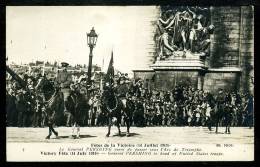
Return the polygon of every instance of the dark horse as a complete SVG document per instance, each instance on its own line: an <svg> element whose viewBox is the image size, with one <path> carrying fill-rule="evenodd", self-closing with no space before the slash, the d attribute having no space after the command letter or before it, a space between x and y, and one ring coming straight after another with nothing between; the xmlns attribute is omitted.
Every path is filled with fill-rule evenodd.
<svg viewBox="0 0 260 167"><path fill-rule="evenodd" d="M49 129L49 133L46 139L50 139L51 134L52 136L52 132L54 133L57 138L59 132L55 131L54 127L55 119L57 114L60 110L60 106L62 106L61 102L62 97L60 93L58 88L54 86L54 84L50 82L51 81L46 78L45 77L40 79L39 80L35 88L36 88L37 93L43 97L43 104L42 111L45 118L46 116L47 122L47 124Z"/></svg>
<svg viewBox="0 0 260 167"><path fill-rule="evenodd" d="M214 110L213 119L214 119L216 128L215 133L218 133L218 128L219 124L223 122L226 130L225 129L225 133L229 133L230 135L230 128L232 120L232 112L233 110L229 100L228 99L227 95L226 97L222 92L217 96L216 101L216 102Z"/></svg>
<svg viewBox="0 0 260 167"><path fill-rule="evenodd" d="M224 110L224 104L216 104L214 108L214 111L212 115L214 123L215 123L215 129L216 127L215 132L216 133L218 133L218 128L221 122L222 122Z"/></svg>
<svg viewBox="0 0 260 167"><path fill-rule="evenodd" d="M41 90L39 91L43 93L45 104L44 106L47 119L47 124L49 128L49 135L45 139L49 139L52 134L52 131L57 137L59 133L55 131L53 127L54 123L58 123L57 117L61 115L65 116L64 115L64 106L63 93L61 92L59 87L46 78L42 78L39 82L36 87L37 90ZM75 127L77 127L77 131L76 138L79 138L80 130L80 125L79 121L80 115L77 105L78 100L77 96L78 97L76 93L71 93L69 98L68 105L69 111L72 118L71 117L73 127L72 129L72 133L71 137L75 136L74 135L74 131Z"/></svg>
<svg viewBox="0 0 260 167"><path fill-rule="evenodd" d="M121 135L120 126L121 121L122 117L122 113L124 109L124 107L123 103L119 97L117 97L112 88L108 88L103 92L102 96L101 105L103 112L105 112L108 119L108 132L105 136L109 137L111 129L111 127L114 123L117 127L119 136Z"/></svg>

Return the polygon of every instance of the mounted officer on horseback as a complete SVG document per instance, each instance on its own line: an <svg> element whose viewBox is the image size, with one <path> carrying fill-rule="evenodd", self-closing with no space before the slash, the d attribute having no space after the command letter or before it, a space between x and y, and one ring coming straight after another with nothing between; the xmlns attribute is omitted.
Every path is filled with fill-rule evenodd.
<svg viewBox="0 0 260 167"><path fill-rule="evenodd" d="M70 126L71 114L69 111L69 98L71 93L70 84L72 83L72 79L71 75L69 75L67 71L68 63L63 62L62 65L62 71L58 71L56 80L58 84L59 86L60 84L60 90L63 95L64 109L64 114L66 117L66 126L68 127Z"/></svg>
<svg viewBox="0 0 260 167"><path fill-rule="evenodd" d="M114 84L114 77L113 56L113 52L111 58L109 65L106 76L105 77L105 81L104 88L101 99L101 107L103 111L108 119L108 132L106 135L108 138L110 134L111 127L113 124L117 126L118 130L118 134L120 137L121 133L120 126L122 119L123 115L124 116L127 126L127 136L129 135L130 123L132 120L132 114L130 110L127 111L129 112L125 112L126 106L126 98L124 94L118 93L117 88Z"/></svg>

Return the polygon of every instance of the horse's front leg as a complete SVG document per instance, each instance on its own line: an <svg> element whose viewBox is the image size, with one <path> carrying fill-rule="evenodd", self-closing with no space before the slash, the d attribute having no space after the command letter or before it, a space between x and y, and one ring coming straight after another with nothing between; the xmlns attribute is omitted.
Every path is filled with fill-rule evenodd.
<svg viewBox="0 0 260 167"><path fill-rule="evenodd" d="M50 136L52 135L52 131L55 135L57 139L58 135L58 132L55 131L53 127L53 124L49 124L51 125L48 125L49 133L47 137L46 138L46 139L50 139Z"/></svg>
<svg viewBox="0 0 260 167"><path fill-rule="evenodd" d="M117 121L118 135L121 136L120 124L121 120L122 119L118 118Z"/></svg>
<svg viewBox="0 0 260 167"><path fill-rule="evenodd" d="M228 125L227 118L224 118L224 123L225 129L225 133L228 133Z"/></svg>
<svg viewBox="0 0 260 167"><path fill-rule="evenodd" d="M70 138L74 138L73 135L74 137L75 126L76 128L76 123L74 123L72 127L72 132Z"/></svg>
<svg viewBox="0 0 260 167"><path fill-rule="evenodd" d="M79 124L75 124L77 125L77 136L75 137L80 138L80 128Z"/></svg>
<svg viewBox="0 0 260 167"><path fill-rule="evenodd" d="M228 131L227 129L229 135L230 133L230 125L228 125Z"/></svg>
<svg viewBox="0 0 260 167"><path fill-rule="evenodd" d="M48 126L49 133L47 137L46 138L46 139L50 139L50 137L52 134L51 128L52 127Z"/></svg>
<svg viewBox="0 0 260 167"><path fill-rule="evenodd" d="M126 120L127 132L126 136L129 136L130 132L130 119L128 117Z"/></svg>
<svg viewBox="0 0 260 167"><path fill-rule="evenodd" d="M112 117L108 118L108 134L107 132L106 137L109 137L112 123Z"/></svg>
<svg viewBox="0 0 260 167"><path fill-rule="evenodd" d="M230 131L231 121L232 120L228 119L226 127L227 129L227 133L230 134Z"/></svg>
<svg viewBox="0 0 260 167"><path fill-rule="evenodd" d="M130 136L130 126L128 122L127 124L127 132L126 136Z"/></svg>
<svg viewBox="0 0 260 167"><path fill-rule="evenodd" d="M51 129L51 130L55 135L57 139L58 136L58 132L54 130L53 125L52 125L50 129Z"/></svg>
<svg viewBox="0 0 260 167"><path fill-rule="evenodd" d="M207 121L208 121L208 128L211 132L212 128L211 126L213 125L211 125L212 121L210 117L209 117Z"/></svg>
<svg viewBox="0 0 260 167"><path fill-rule="evenodd" d="M217 119L216 124L216 128L215 133L218 133L218 123L219 121Z"/></svg>

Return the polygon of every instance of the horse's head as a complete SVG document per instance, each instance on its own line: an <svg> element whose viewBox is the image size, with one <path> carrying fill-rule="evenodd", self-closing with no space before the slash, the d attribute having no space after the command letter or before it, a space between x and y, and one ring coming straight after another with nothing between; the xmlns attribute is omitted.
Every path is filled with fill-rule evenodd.
<svg viewBox="0 0 260 167"><path fill-rule="evenodd" d="M118 97L116 95L113 90L114 89L108 89L104 91L102 97L102 103L104 106L105 107L109 109L116 109L118 107L119 101Z"/></svg>
<svg viewBox="0 0 260 167"><path fill-rule="evenodd" d="M41 77L43 78L40 78L35 88L36 88L36 90L43 93L46 99L49 99L54 93L59 92L56 90L59 90L55 87L54 83L53 83L48 79L45 77Z"/></svg>

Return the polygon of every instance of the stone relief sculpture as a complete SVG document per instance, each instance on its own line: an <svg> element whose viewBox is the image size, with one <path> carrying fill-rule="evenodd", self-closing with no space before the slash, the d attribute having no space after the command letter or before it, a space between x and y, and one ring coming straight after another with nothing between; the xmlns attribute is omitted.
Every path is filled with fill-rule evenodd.
<svg viewBox="0 0 260 167"><path fill-rule="evenodd" d="M172 57L185 57L188 55L207 55L210 44L210 34L212 34L215 27L211 25L209 20L210 16L209 8L193 7L181 7L169 8L162 8L162 12L157 24L158 28L156 41L157 51L157 60L163 60L168 59Z"/></svg>

